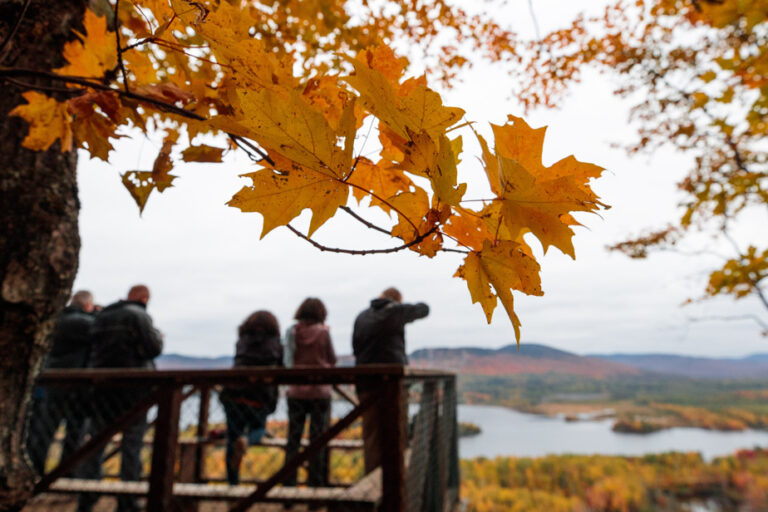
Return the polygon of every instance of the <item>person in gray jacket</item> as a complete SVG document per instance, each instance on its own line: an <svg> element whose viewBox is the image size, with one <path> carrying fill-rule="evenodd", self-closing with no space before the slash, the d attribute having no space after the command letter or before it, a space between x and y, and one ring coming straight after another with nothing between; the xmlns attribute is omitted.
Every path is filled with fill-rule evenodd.
<svg viewBox="0 0 768 512"><path fill-rule="evenodd" d="M27 451L34 468L39 475L44 474L47 455L55 434L61 423L65 423L66 431L62 446L61 460L65 459L78 448L83 438L87 416L83 412L83 401L88 398L74 389L48 388L37 387L34 391L34 397L30 412ZM80 290L73 295L69 305L64 309L53 330L51 348L44 363L44 369L83 368L87 367L91 346L91 338L90 331L94 321L93 311L94 307L93 296L90 291Z"/></svg>
<svg viewBox="0 0 768 512"><path fill-rule="evenodd" d="M162 351L163 345L162 335L153 325L152 319L145 309L150 298L149 289L144 285L135 285L129 291L127 299L119 301L104 308L96 317L91 333L93 347L90 357L90 366L94 368L134 368L155 369L154 360ZM121 415L129 410L151 390L133 388L100 388L94 392L92 416L93 432L97 434ZM120 446L121 462L120 476L123 481L137 481L141 479L142 468L140 453L147 427L146 414L136 422L123 430ZM88 462L88 466L83 472L87 478L100 479L103 453L103 448ZM138 511L139 507L135 497L129 496L117 496L118 512ZM80 495L78 512L90 511L98 497L87 493Z"/></svg>
<svg viewBox="0 0 768 512"><path fill-rule="evenodd" d="M407 365L408 361L406 353L404 331L406 324L429 315L429 308L425 303L403 304L400 292L394 288L388 288L377 298L372 300L369 308L361 312L356 318L353 333L353 349L356 365L379 364L390 364ZM367 475L381 464L381 427L389 413L384 407L371 407L362 414L365 471ZM356 385L358 396L361 402L367 400L375 390L370 383L359 381ZM401 426L402 432L401 438L405 440L405 433L407 406L405 398L401 404L401 414L404 420Z"/></svg>

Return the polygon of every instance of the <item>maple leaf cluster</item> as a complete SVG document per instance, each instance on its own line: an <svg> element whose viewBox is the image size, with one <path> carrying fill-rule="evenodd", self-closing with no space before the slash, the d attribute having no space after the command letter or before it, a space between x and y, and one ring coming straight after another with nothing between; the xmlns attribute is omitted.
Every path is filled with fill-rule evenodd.
<svg viewBox="0 0 768 512"><path fill-rule="evenodd" d="M464 260L455 275L466 281L473 302L479 302L489 322L500 298L520 340L520 323L513 308L513 291L541 296L540 267L528 242L538 238L545 252L550 245L573 257L574 212L594 212L604 206L590 188L590 181L601 174L602 168L566 157L548 168L541 163L545 128L533 129L522 119L510 115L505 125L492 125L492 142L470 130L462 109L444 105L441 96L427 85L427 77L406 77L408 61L383 44L371 45L352 54L333 53L337 66L315 65L308 74L306 64L320 58L264 35L253 37L254 29L273 19L253 3L144 0L115 4L116 33L105 18L86 11L83 32L63 49L67 65L43 76L64 83L70 92L61 100L33 90L24 93L25 102L11 113L25 119L31 128L22 145L33 150L48 150L58 141L61 152L83 147L94 157L108 160L113 140L125 135L125 129L166 133L152 170L128 170L122 180L141 210L153 191L162 192L173 184L174 151L186 162L221 162L225 152L240 148L252 158L256 169L242 175L251 181L233 196L228 205L263 216L262 237L282 225L317 245L311 236L343 208L369 228L373 225L348 208L353 196L358 205L382 210L393 219L391 227L373 227L402 242L399 246L379 252L409 249L431 258L443 251L464 252ZM482 146L482 160L492 197L479 201L468 201L460 173L462 137L455 132L467 128ZM365 124L375 126L381 149L375 159L355 153L355 143ZM289 224L307 208L312 212L306 235ZM294 15L312 19L320 10L295 1ZM195 142L202 136L216 136L228 142L220 147ZM288 23L277 11L272 13L276 23ZM343 11L328 11L329 16L345 16ZM353 254L378 251L347 250ZM466 205L482 204L478 210Z"/></svg>

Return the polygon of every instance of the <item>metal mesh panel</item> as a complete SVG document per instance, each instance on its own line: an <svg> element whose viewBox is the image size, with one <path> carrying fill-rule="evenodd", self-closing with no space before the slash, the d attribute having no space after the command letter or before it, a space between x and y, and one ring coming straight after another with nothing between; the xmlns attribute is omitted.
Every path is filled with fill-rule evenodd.
<svg viewBox="0 0 768 512"><path fill-rule="evenodd" d="M458 495L457 451L455 447L456 426L455 395L454 382L450 379L433 379L410 384L410 391L406 489L407 503L407 510L415 512L428 511L443 511L445 499L453 501Z"/></svg>

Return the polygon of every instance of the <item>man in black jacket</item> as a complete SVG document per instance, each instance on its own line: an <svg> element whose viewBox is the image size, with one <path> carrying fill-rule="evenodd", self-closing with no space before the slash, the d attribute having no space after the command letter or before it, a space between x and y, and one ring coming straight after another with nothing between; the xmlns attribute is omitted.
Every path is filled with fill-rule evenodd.
<svg viewBox="0 0 768 512"><path fill-rule="evenodd" d="M91 332L93 347L90 357L90 366L96 368L137 368L154 369L154 358L162 353L163 343L161 333L153 327L152 319L145 310L150 297L149 289L144 285L135 285L130 289L127 299L107 306L97 315ZM95 435L132 407L151 390L138 388L103 388L95 391L93 410L93 430ZM147 425L146 414L139 421L123 430L120 446L121 460L120 478L125 481L138 481L141 477L142 467L140 454ZM86 471L88 478L101 478L102 449L88 464ZM128 496L118 496L118 512L138 511L139 507L135 498ZM94 494L81 494L78 511L90 511L97 498Z"/></svg>
<svg viewBox="0 0 768 512"><path fill-rule="evenodd" d="M79 445L82 440L87 416L84 410L83 394L71 389L43 388L36 388L33 404L30 412L29 433L27 441L27 450L34 468L40 475L44 473L47 454L56 432L62 420L66 425L66 433L62 446L62 459L67 458ZM83 368L87 366L91 347L90 329L95 321L92 312L94 308L93 297L89 291L81 290L74 294L69 305L64 309L53 330L51 347L44 364L44 368Z"/></svg>
<svg viewBox="0 0 768 512"><path fill-rule="evenodd" d="M404 329L406 324L418 319L426 317L429 313L429 308L425 303L403 304L400 292L394 288L388 288L377 298L372 300L369 308L360 313L355 321L353 333L353 349L356 365L377 364L395 364L404 365L408 364L405 346ZM366 475L381 464L381 426L389 412L380 407L372 407L362 414L365 469ZM358 398L362 401L368 398L371 393L376 393L371 384L362 381L357 383ZM405 427L407 419L407 399L404 395L404 402L400 404L403 421L401 425L401 438L405 440Z"/></svg>

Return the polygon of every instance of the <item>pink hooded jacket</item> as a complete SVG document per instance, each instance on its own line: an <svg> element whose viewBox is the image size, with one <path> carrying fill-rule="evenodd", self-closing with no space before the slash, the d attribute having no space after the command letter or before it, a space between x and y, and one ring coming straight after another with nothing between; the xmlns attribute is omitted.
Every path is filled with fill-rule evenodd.
<svg viewBox="0 0 768 512"><path fill-rule="evenodd" d="M290 328L287 338L288 343L291 344L291 337L293 338L292 367L332 367L336 365L336 357L331 340L328 327L320 323L306 324L308 323L300 322ZM291 385L286 393L289 398L304 399L330 399L332 395L332 385Z"/></svg>

